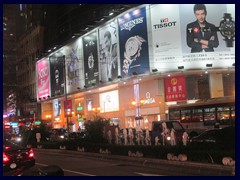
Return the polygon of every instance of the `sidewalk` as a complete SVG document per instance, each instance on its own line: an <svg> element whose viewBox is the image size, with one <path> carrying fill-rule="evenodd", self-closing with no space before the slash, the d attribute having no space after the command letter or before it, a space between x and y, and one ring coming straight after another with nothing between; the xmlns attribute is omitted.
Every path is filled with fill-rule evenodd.
<svg viewBox="0 0 240 180"><path fill-rule="evenodd" d="M52 149L34 149L35 152L42 152L63 154L74 155L82 156L90 158L95 158L103 160L117 160L119 163L133 165L144 166L157 168L164 169L169 169L169 165L173 168L175 172L180 172L184 170L186 172L190 175L197 176L231 176L235 175L235 168L230 166L219 165L219 164L202 163L187 161L182 162L180 161L172 161L159 159L155 159L142 157L133 157L123 156L108 154L92 153L88 152L72 151L68 150Z"/></svg>

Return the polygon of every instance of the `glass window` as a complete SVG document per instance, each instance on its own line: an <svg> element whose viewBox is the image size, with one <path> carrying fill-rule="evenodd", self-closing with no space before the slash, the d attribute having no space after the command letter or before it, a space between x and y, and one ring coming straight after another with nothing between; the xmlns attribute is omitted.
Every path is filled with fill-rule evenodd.
<svg viewBox="0 0 240 180"><path fill-rule="evenodd" d="M170 112L169 117L170 120L180 120L180 110L174 110Z"/></svg>
<svg viewBox="0 0 240 180"><path fill-rule="evenodd" d="M199 121L203 121L203 109L193 109L192 112L192 121L199 122Z"/></svg>
<svg viewBox="0 0 240 180"><path fill-rule="evenodd" d="M189 109L185 110L181 110L181 121L190 121L191 119L191 110Z"/></svg>

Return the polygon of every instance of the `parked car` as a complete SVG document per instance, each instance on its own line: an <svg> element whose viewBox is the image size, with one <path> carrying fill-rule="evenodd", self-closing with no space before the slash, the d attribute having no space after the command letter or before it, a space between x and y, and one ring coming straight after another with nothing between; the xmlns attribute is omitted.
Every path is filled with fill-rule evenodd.
<svg viewBox="0 0 240 180"><path fill-rule="evenodd" d="M9 141L4 141L3 146L3 171L4 173L11 172L15 171L19 169L25 169L31 167L35 165L35 161L33 149L29 148L23 147L19 145Z"/></svg>
<svg viewBox="0 0 240 180"><path fill-rule="evenodd" d="M164 141L165 145L171 143L171 130L174 129L175 133L175 138L176 144L178 144L183 141L182 140L183 132L184 134L185 130L180 122L175 120L164 120L160 121L154 121L152 122L151 137L151 142L153 146L156 142L155 143L155 138L158 137L160 145L161 144L163 144L163 134L164 136ZM167 130L166 132L163 132L163 128L164 124L166 124Z"/></svg>
<svg viewBox="0 0 240 180"><path fill-rule="evenodd" d="M83 132L73 132L69 133L69 139L72 140L80 140L86 138L87 134L86 136L86 132L82 131Z"/></svg>
<svg viewBox="0 0 240 180"><path fill-rule="evenodd" d="M230 149L235 149L235 126L228 126L230 127L220 128L210 129L205 131L201 134L199 136L193 137L189 140L189 144L193 146L200 146L204 148L212 147Z"/></svg>

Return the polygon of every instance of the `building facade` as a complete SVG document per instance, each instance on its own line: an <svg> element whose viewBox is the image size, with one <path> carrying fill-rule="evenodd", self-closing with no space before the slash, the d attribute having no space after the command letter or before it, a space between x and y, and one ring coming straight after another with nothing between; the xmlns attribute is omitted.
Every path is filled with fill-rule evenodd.
<svg viewBox="0 0 240 180"><path fill-rule="evenodd" d="M51 51L36 63L37 85L37 99L41 107L41 119L46 120L51 120L53 127L66 127L70 125L71 131L76 131L79 126L84 129L84 121L100 116L123 128L140 126L142 128L151 128L151 121L169 119L169 107L178 104L188 104L211 99L220 99L230 97L235 98L235 50L234 45L230 47L226 45L220 31L210 37L218 39L218 45L214 51L209 52L205 51L191 54L191 48L186 39L190 36L196 36L198 32L186 30L190 22L196 21L193 12L193 5L176 5L142 5L128 10L92 29L58 49ZM208 17L217 27L221 19L217 19L225 13L229 13L234 19L235 6L219 4L220 11L216 12L213 5L206 5L212 14L208 13ZM186 16L186 13L191 13L194 17ZM205 31L205 37L210 30Z"/></svg>

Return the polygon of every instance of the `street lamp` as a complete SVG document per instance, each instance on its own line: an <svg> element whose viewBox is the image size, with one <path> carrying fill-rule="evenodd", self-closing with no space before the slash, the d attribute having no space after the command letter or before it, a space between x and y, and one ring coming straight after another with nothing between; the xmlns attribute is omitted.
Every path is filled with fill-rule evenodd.
<svg viewBox="0 0 240 180"><path fill-rule="evenodd" d="M98 108L92 108L92 111L96 113L95 114L96 118L97 118L98 111L100 111L100 107L96 107Z"/></svg>

